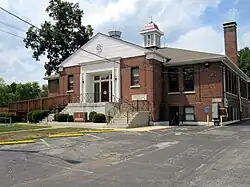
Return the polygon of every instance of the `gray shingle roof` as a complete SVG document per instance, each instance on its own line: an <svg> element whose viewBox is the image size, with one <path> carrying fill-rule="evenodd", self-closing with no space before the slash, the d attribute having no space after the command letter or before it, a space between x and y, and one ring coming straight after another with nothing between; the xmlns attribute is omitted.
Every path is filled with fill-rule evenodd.
<svg viewBox="0 0 250 187"><path fill-rule="evenodd" d="M177 62L193 60L206 58L221 57L225 57L225 55L224 55L213 53L202 52L189 50L174 48L164 47L166 48L163 48L156 50L156 52L161 54L162 55L167 56L165 57L172 59L167 63L173 63Z"/></svg>

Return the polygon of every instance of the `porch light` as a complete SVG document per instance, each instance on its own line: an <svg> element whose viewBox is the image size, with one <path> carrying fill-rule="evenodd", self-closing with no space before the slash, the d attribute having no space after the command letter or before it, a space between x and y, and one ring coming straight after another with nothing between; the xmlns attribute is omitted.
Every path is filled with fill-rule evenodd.
<svg viewBox="0 0 250 187"><path fill-rule="evenodd" d="M82 83L84 83L84 77L82 77Z"/></svg>

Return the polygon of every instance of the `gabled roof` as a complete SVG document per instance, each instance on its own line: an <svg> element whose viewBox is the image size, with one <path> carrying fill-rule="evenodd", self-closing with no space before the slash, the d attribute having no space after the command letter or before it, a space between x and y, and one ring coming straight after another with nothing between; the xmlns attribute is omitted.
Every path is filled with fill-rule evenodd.
<svg viewBox="0 0 250 187"><path fill-rule="evenodd" d="M214 53L209 53L205 52L195 51L183 49L173 48L166 47L164 48L163 48L156 50L156 52L171 59L168 63L171 64L173 64L177 62L193 60L200 59L204 59L204 61L207 57L207 59L217 57L225 57L225 55L218 54Z"/></svg>
<svg viewBox="0 0 250 187"><path fill-rule="evenodd" d="M63 67L64 63L65 64L71 59L78 54L82 52L81 48L82 49L83 49L88 45L94 41L95 39L96 38L101 35L102 36L124 43L137 48L146 52L150 52L153 50L147 49L139 45L135 44L131 42L126 41L118 38L112 37L108 35L102 33L98 33L96 34L86 43L82 46L77 49L77 50L61 63L58 67Z"/></svg>

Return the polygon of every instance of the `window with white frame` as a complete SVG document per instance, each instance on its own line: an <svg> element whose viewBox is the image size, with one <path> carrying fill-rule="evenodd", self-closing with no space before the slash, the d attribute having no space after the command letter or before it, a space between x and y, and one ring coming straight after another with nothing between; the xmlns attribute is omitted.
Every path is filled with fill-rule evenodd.
<svg viewBox="0 0 250 187"><path fill-rule="evenodd" d="M68 75L68 91L73 90L74 90L74 76L72 75Z"/></svg>
<svg viewBox="0 0 250 187"><path fill-rule="evenodd" d="M152 34L147 34L149 35L145 35L144 38L144 42L145 46L150 46L154 45L154 35Z"/></svg>
<svg viewBox="0 0 250 187"><path fill-rule="evenodd" d="M195 120L195 116L194 107L190 106L188 107L184 107L184 117L185 121L194 121Z"/></svg>
<svg viewBox="0 0 250 187"><path fill-rule="evenodd" d="M131 86L139 86L139 67L134 67L132 68L131 69Z"/></svg>

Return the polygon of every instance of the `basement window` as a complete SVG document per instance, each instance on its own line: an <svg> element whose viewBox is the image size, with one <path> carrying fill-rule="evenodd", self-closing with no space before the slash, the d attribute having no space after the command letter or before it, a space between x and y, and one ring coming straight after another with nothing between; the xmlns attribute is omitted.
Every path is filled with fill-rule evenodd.
<svg viewBox="0 0 250 187"><path fill-rule="evenodd" d="M185 121L194 121L195 119L194 107L188 106L190 107L184 107L184 115Z"/></svg>

